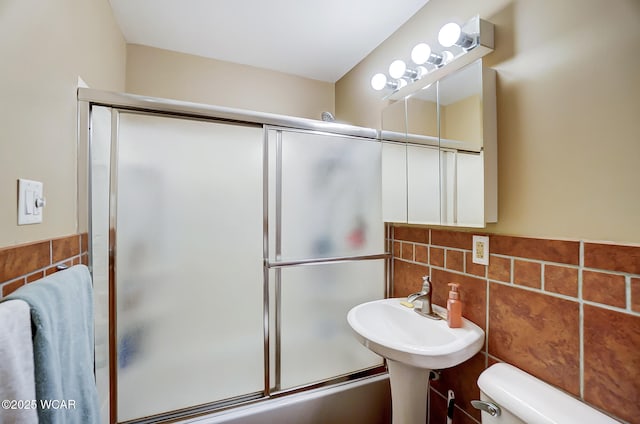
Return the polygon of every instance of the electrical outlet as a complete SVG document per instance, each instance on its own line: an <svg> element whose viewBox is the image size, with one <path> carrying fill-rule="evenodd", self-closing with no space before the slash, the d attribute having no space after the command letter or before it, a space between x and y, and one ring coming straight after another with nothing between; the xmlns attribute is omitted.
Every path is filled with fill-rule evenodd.
<svg viewBox="0 0 640 424"><path fill-rule="evenodd" d="M488 265L489 261L489 237L485 236L479 236L473 235L472 259L473 263L485 265Z"/></svg>

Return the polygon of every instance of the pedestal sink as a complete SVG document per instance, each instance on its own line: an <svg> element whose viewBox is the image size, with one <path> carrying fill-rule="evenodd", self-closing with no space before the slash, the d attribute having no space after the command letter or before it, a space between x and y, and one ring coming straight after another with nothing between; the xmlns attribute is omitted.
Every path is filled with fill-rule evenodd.
<svg viewBox="0 0 640 424"><path fill-rule="evenodd" d="M484 342L484 331L472 322L463 318L463 326L459 328L449 328L445 320L433 320L419 315L412 309L402 305L403 298L392 298L363 303L351 309L347 317L349 323L361 343L374 352L386 358L390 377L392 401L392 410L393 424L424 424L426 419L426 404L428 392L430 370L447 368L460 364L479 352ZM442 315L446 315L446 309L433 305L434 310Z"/></svg>

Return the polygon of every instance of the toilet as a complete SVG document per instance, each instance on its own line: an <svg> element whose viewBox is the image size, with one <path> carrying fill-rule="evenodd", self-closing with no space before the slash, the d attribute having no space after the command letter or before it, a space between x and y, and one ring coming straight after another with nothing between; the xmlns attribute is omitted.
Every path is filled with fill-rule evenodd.
<svg viewBox="0 0 640 424"><path fill-rule="evenodd" d="M478 383L481 393L481 401L471 401L474 407L481 410L482 424L606 424L610 423L614 424L619 422L565 393L513 366L503 363L493 365L485 370L478 379Z"/></svg>

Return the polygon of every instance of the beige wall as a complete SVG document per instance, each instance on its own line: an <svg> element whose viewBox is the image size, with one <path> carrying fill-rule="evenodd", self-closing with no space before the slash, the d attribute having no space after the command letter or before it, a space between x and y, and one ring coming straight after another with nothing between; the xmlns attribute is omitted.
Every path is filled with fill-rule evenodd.
<svg viewBox="0 0 640 424"><path fill-rule="evenodd" d="M189 101L315 119L320 119L322 111L334 112L334 84L300 77L264 69L138 45L127 45L127 56L126 89L130 93Z"/></svg>
<svg viewBox="0 0 640 424"><path fill-rule="evenodd" d="M426 31L435 32L450 19L464 21L477 13L496 25L496 51L486 57L486 63L497 70L499 206L498 224L488 226L490 232L525 236L571 238L640 243L640 137L640 56L634 53L640 44L640 3L636 0L567 0L560 2L553 0L431 0L426 6L368 57L336 83L336 117L360 125L378 127L381 108L387 104L368 86L371 75L387 67L397 54L408 54Z"/></svg>
<svg viewBox="0 0 640 424"><path fill-rule="evenodd" d="M76 86L79 75L92 87L120 91L124 89L125 62L125 43L115 23L107 0L61 0L55 1L7 0L0 3L0 163L0 247L76 233ZM47 203L42 224L17 226L17 178L43 181Z"/></svg>

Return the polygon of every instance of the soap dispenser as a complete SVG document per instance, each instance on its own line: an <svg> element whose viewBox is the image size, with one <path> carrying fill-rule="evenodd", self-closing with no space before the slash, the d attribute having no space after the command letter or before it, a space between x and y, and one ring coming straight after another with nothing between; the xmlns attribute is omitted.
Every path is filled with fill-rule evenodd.
<svg viewBox="0 0 640 424"><path fill-rule="evenodd" d="M447 303L447 312L448 310L447 318L448 326L452 328L458 328L462 326L462 303L459 298L459 291L458 293L459 284L455 283L449 283L448 286L450 287L449 296Z"/></svg>

